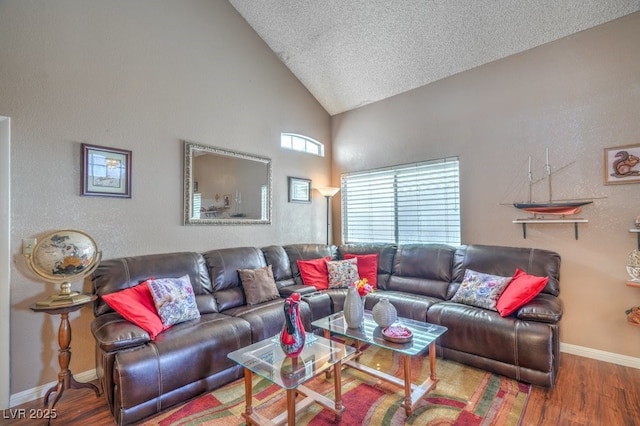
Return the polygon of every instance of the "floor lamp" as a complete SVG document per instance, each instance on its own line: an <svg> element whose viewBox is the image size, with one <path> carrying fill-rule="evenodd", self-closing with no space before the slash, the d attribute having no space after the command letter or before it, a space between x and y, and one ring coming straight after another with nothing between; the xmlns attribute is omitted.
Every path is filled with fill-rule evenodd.
<svg viewBox="0 0 640 426"><path fill-rule="evenodd" d="M340 188L336 187L325 187L316 189L326 198L327 208L327 215L326 222L327 220L326 237L326 244L329 245L329 236L331 224L330 221L331 214L330 213L330 200L336 193L340 191Z"/></svg>

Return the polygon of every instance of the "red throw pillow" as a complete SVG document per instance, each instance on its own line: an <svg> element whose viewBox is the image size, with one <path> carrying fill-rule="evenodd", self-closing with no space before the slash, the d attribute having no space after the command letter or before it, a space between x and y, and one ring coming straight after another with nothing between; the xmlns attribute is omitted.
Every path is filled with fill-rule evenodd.
<svg viewBox="0 0 640 426"><path fill-rule="evenodd" d="M347 253L344 256L345 259L358 258L358 273L361 278L366 278L369 284L375 288L377 288L378 255L379 254L362 254L364 255Z"/></svg>
<svg viewBox="0 0 640 426"><path fill-rule="evenodd" d="M550 277L541 277L530 275L518 268L513 278L498 300L496 306L498 311L502 317L510 315L519 308L533 299L536 295L540 293L547 283Z"/></svg>
<svg viewBox="0 0 640 426"><path fill-rule="evenodd" d="M297 262L303 284L308 285L315 286L317 290L327 289L329 288L328 273L326 262L331 260L330 256L309 260L297 260Z"/></svg>
<svg viewBox="0 0 640 426"><path fill-rule="evenodd" d="M157 312L149 287L146 281L130 288L109 294L103 295L102 298L108 305L126 319L149 333L151 340L155 338L157 334L169 327L164 326L160 317Z"/></svg>

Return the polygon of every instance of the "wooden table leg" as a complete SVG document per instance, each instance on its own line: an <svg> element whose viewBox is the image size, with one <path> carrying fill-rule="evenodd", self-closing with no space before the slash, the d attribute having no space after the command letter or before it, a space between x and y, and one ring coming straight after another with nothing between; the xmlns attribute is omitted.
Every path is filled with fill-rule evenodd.
<svg viewBox="0 0 640 426"><path fill-rule="evenodd" d="M411 369L411 365L410 357L403 354L402 356L404 371L404 384L405 400L404 405L407 418L412 415L412 392Z"/></svg>
<svg viewBox="0 0 640 426"><path fill-rule="evenodd" d="M247 422L247 424L251 424L251 415L253 414L252 399L252 371L247 368L244 368L244 373L245 395L245 411L244 416Z"/></svg>
<svg viewBox="0 0 640 426"><path fill-rule="evenodd" d="M438 382L436 370L436 344L434 340L429 346L429 355L430 377L421 385L413 386L411 375L411 357L406 355L402 355L404 371L404 385L405 399L402 405L405 409L407 417L411 416L414 407L417 402L429 392L435 388Z"/></svg>
<svg viewBox="0 0 640 426"><path fill-rule="evenodd" d="M96 396L100 396L100 390L94 385L90 383L84 383L78 382L74 379L69 367L71 356L70 341L71 343L71 326L68 318L69 313L64 311L61 315L61 320L58 332L58 339L59 347L58 358L60 369L58 376L58 383L47 391L43 399L45 407L52 410L63 394L64 390L69 389L76 389L85 388L92 389L96 394ZM52 401L48 400L54 394Z"/></svg>
<svg viewBox="0 0 640 426"><path fill-rule="evenodd" d="M287 389L286 393L287 403L287 422L288 426L295 426L296 408L296 389Z"/></svg>
<svg viewBox="0 0 640 426"><path fill-rule="evenodd" d="M436 365L436 344L434 340L429 346L429 351L430 373L430 377L432 380L437 382Z"/></svg>
<svg viewBox="0 0 640 426"><path fill-rule="evenodd" d="M331 333L330 331L325 329L326 330L323 330L324 337L328 340L331 340ZM330 379L332 374L332 373L331 369L328 369L325 373L325 375L326 379Z"/></svg>
<svg viewBox="0 0 640 426"><path fill-rule="evenodd" d="M335 404L334 406L336 414L336 421L340 421L343 409L342 400L341 401L342 396L341 369L342 371L341 361L333 365L334 381L334 389L335 399L334 397Z"/></svg>

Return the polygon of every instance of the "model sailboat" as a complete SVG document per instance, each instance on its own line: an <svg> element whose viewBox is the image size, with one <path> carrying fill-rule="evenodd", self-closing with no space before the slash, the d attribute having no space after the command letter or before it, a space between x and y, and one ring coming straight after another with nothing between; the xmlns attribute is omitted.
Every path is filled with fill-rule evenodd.
<svg viewBox="0 0 640 426"><path fill-rule="evenodd" d="M528 173L529 187L529 196L527 202L517 202L512 205L517 208L534 214L557 215L564 216L576 214L581 211L582 206L592 203L592 200L578 200L554 201L552 197L552 178L551 167L549 161L548 148L546 151L546 162L545 167L548 184L548 201L542 202L532 202L532 187L534 183L533 176L531 170L531 157L529 157L529 169Z"/></svg>

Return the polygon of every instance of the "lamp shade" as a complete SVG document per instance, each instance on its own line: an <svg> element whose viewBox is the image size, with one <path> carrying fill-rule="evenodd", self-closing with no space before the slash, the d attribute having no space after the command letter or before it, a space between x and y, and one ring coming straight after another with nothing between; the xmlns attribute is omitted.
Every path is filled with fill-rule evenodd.
<svg viewBox="0 0 640 426"><path fill-rule="evenodd" d="M336 187L324 187L322 188L316 188L323 196L327 197L331 197L333 196L340 191L340 188Z"/></svg>

